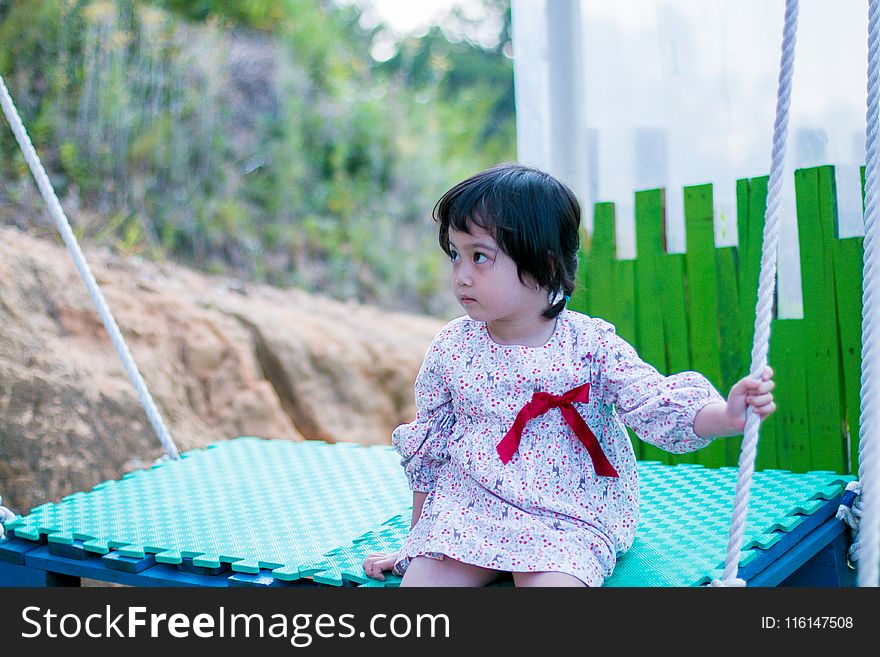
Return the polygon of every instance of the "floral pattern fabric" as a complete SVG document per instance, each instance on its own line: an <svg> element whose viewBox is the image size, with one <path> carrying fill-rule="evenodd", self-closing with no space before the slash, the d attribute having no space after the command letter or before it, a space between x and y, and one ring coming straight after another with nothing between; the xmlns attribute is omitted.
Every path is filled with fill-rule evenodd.
<svg viewBox="0 0 880 657"><path fill-rule="evenodd" d="M689 371L665 377L639 358L632 347L615 333L612 324L565 309L558 317L553 335L543 347L496 344L485 323L462 317L451 322L433 339L415 383L417 415L414 421L396 428L391 438L413 490L427 493L421 514L401 548L395 570L404 572L413 556L450 557L466 563L502 571L553 571L571 574L590 586L599 586L613 570L617 555L631 547L638 522L639 490L635 457L624 422L642 439L670 452L689 452L705 446L711 439L698 437L693 430L695 415L708 403L724 400L702 375ZM495 448L536 390L558 395L589 381L590 401L574 405L594 434L619 477L598 477L588 454L557 408L528 422L511 462L503 464Z"/></svg>

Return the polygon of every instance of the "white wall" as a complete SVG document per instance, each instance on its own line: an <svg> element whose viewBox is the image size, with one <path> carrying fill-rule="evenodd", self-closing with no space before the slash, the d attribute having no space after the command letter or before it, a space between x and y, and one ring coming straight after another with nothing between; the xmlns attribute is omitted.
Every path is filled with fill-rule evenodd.
<svg viewBox="0 0 880 657"><path fill-rule="evenodd" d="M619 219L619 255L632 258L635 252L632 229L633 190L667 186L669 251L682 252L685 245L681 186L713 182L716 202L716 244L735 245L735 179L769 173L784 7L783 0L513 0L514 50L519 158L564 176L587 177L572 185L584 201L616 201ZM842 236L862 234L858 166L864 163L867 37L867 3L862 0L801 0L787 153L789 169L820 164L837 164ZM792 174L787 174L779 268L780 316L800 317L801 304ZM559 35L559 15L576 16L577 66L565 61L575 50ZM558 80L578 74L582 84L567 98L559 94ZM570 146L585 156L567 159L557 151L567 146L553 135L571 134Z"/></svg>

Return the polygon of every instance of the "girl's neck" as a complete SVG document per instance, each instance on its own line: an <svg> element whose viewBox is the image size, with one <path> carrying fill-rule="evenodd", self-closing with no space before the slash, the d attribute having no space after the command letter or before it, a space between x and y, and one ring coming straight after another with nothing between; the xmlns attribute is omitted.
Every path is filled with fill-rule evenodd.
<svg viewBox="0 0 880 657"><path fill-rule="evenodd" d="M541 314L536 317L519 318L512 320L495 320L487 322L487 328L490 338L495 342L502 345L519 345L531 347L540 347L547 343L555 332L557 318L548 319Z"/></svg>

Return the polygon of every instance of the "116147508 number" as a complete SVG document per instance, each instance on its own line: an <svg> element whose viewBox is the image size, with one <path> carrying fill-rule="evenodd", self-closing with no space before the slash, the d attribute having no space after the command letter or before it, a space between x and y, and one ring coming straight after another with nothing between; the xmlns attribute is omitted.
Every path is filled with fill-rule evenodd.
<svg viewBox="0 0 880 657"><path fill-rule="evenodd" d="M762 629L812 630L819 629L851 629L854 627L853 618L849 616L785 616L781 617L763 616L761 619L761 625Z"/></svg>

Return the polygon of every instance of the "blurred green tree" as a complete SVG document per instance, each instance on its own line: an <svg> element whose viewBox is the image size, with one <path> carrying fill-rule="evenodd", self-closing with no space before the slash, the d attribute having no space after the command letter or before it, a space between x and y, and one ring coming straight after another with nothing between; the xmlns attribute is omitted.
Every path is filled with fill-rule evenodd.
<svg viewBox="0 0 880 657"><path fill-rule="evenodd" d="M434 28L423 37L405 39L392 59L378 63L369 54L380 28L363 29L358 8L319 0L67 0L0 0L0 70L80 236L125 251L170 258L211 271L409 310L447 314L452 303L430 213L436 198L456 180L488 165L515 157L512 63L509 57L509 5L507 0L484 0L487 11L500 19L497 41L485 46L469 38L468 18L451 15L458 37ZM9 130L0 133L0 218L20 224L26 208L41 203Z"/></svg>

